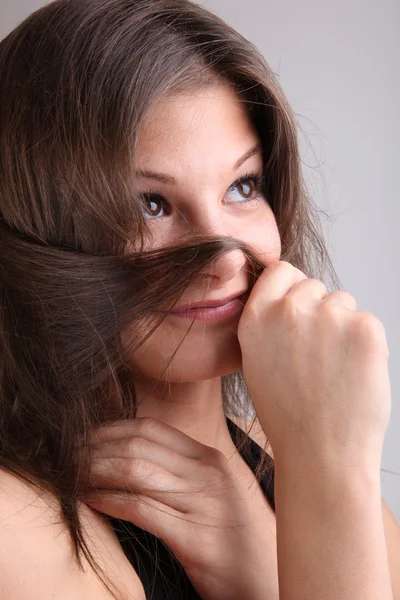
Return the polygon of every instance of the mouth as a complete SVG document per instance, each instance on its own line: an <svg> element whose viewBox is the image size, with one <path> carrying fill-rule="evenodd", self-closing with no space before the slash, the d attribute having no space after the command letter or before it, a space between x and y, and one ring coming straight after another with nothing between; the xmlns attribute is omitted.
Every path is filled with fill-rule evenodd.
<svg viewBox="0 0 400 600"><path fill-rule="evenodd" d="M227 304L231 301L235 299L244 297L247 293L247 288L246 290L240 291L222 299L207 300L203 300L189 303L185 305L175 307L169 312L174 313L185 312L188 310L202 308L211 308L223 306Z"/></svg>
<svg viewBox="0 0 400 600"><path fill-rule="evenodd" d="M228 297L222 299L206 300L190 303L186 305L176 307L170 311L170 315L181 318L195 319L201 321L212 321L223 320L232 317L237 316L243 309L248 296L248 289L234 294Z"/></svg>

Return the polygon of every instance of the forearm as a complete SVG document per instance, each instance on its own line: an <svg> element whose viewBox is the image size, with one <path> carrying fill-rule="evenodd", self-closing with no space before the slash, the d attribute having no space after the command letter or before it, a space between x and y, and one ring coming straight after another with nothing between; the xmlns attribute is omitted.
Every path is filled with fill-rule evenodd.
<svg viewBox="0 0 400 600"><path fill-rule="evenodd" d="M393 600L381 505L379 471L371 473L366 469L346 474L346 467L341 468L339 462L333 469L307 468L307 464L296 457L290 464L275 464L275 482L278 565L280 600Z"/></svg>

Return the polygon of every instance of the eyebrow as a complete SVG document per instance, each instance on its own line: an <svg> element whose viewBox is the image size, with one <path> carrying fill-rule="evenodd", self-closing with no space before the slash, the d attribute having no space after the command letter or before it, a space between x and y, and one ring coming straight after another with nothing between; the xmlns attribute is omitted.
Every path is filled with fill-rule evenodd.
<svg viewBox="0 0 400 600"><path fill-rule="evenodd" d="M171 176L153 171L149 171L136 171L136 175L140 177L157 180L162 183L171 184L176 184L177 182L175 178ZM257 144L240 157L233 166L233 170L236 170L249 159L256 154L262 152L262 147L260 143Z"/></svg>

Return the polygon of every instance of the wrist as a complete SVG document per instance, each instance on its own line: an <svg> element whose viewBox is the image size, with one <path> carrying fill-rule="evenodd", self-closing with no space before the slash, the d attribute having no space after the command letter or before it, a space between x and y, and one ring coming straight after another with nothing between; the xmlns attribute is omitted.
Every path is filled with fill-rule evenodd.
<svg viewBox="0 0 400 600"><path fill-rule="evenodd" d="M359 511L370 513L380 514L381 504L381 485L379 464L371 460L347 460L339 456L335 461L319 455L310 457L298 452L295 456L275 457L274 468L274 484L277 519L279 518L279 507L294 507L305 515L309 512L312 519L320 517L322 520L335 515L343 519L343 511L348 511L348 515L352 512L360 514Z"/></svg>
<svg viewBox="0 0 400 600"><path fill-rule="evenodd" d="M277 460L275 466L275 499L280 590L280 597L287 599L324 598L347 598L367 600L390 597L390 575L382 514L379 469L364 466L348 468L345 461L338 460L337 464L318 462L308 464L298 460Z"/></svg>
<svg viewBox="0 0 400 600"><path fill-rule="evenodd" d="M348 482L350 484L358 482L360 486L380 486L381 449L372 449L348 447L335 445L330 446L321 444L318 446L307 439L303 443L285 444L284 448L273 449L275 470L279 472L284 478L293 482L297 480L314 485L334 483L338 481Z"/></svg>
<svg viewBox="0 0 400 600"><path fill-rule="evenodd" d="M305 511L308 507L312 513L317 508L321 514L328 513L333 509L341 511L344 506L351 510L354 505L355 512L361 509L374 510L381 506L381 485L379 468L364 465L350 468L346 465L338 462L334 465L316 461L312 462L287 461L283 463L275 460L275 473L274 477L275 491L275 501L277 505L294 503L298 506L303 505Z"/></svg>

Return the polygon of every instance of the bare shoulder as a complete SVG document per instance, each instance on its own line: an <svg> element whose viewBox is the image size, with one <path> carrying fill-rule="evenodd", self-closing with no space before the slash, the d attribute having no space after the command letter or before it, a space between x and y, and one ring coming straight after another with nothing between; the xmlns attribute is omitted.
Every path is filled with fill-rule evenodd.
<svg viewBox="0 0 400 600"><path fill-rule="evenodd" d="M0 467L0 600L19 600L24 597L33 600L44 600L56 598L60 600L81 600L110 600L112 596L101 583L88 565L84 565L84 571L80 570L75 558L73 545L67 528L63 521L59 504L56 498L48 493L42 492ZM136 573L126 559L114 533L101 517L83 504L81 514L89 547L97 561L111 580L117 582L121 600L146 600L142 585Z"/></svg>
<svg viewBox="0 0 400 600"><path fill-rule="evenodd" d="M382 497L382 512L389 562L394 600L400 600L400 526L397 522L393 514Z"/></svg>
<svg viewBox="0 0 400 600"><path fill-rule="evenodd" d="M258 419L254 421L251 419L242 418L234 416L229 415L230 420L232 421L246 433L248 434L250 438L254 441L262 448L273 458L272 449L268 441L264 431Z"/></svg>

